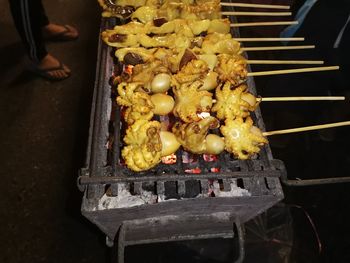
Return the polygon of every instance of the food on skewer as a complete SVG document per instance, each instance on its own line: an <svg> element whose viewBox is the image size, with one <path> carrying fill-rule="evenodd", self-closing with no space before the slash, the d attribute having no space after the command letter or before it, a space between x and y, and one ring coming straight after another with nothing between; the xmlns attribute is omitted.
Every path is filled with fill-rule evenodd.
<svg viewBox="0 0 350 263"><path fill-rule="evenodd" d="M198 113L205 112L210 112L213 103L212 99L213 93L203 90L198 89L203 85L201 81L196 81L189 84L188 83L173 87L173 92L175 96L175 106L173 110L173 114L184 122L189 123L202 119L198 116Z"/></svg>
<svg viewBox="0 0 350 263"><path fill-rule="evenodd" d="M157 18L164 17L170 19L180 18L189 19L197 19L218 18L221 16L220 11L220 1L216 0L212 0L208 1L204 0L188 1L184 2L171 0L162 1L144 0L121 1L105 0L97 0L105 11L101 14L105 17L117 17L125 19L126 18L138 19L139 21L146 22Z"/></svg>
<svg viewBox="0 0 350 263"><path fill-rule="evenodd" d="M260 101L256 99L254 95L248 92L247 91L247 86L243 84L236 88L232 88L232 84L229 82L225 82L222 86L218 86L215 93L216 101L211 110L211 111L216 113L216 117L221 120L230 119L234 119L238 117L244 118L249 116L251 111L252 113L259 106Z"/></svg>
<svg viewBox="0 0 350 263"><path fill-rule="evenodd" d="M245 119L238 117L235 119L225 119L225 125L220 127L220 132L224 135L225 141L225 149L239 159L245 160L260 152L260 147L268 143L267 139L263 135L261 131L255 126L253 126L253 121L249 116Z"/></svg>
<svg viewBox="0 0 350 263"><path fill-rule="evenodd" d="M153 167L158 164L161 160L162 144L161 139L159 134L160 132L161 124L156 121L138 120L127 129L124 141L127 145L122 149L122 155L128 167L129 168L135 171L144 171L149 169Z"/></svg>
<svg viewBox="0 0 350 263"><path fill-rule="evenodd" d="M151 96L141 89L143 88L142 83L128 83L122 82L117 88L119 96L117 97L117 101L118 105L127 107L124 117L125 121L130 125L139 120L151 120L154 114L153 112L154 108L154 104L152 103Z"/></svg>
<svg viewBox="0 0 350 263"><path fill-rule="evenodd" d="M210 116L195 122L189 123L176 122L173 127L172 130L177 139L183 147L186 150L193 153L198 154L208 153L207 148L206 142L206 138L210 129L215 129L219 127L219 121L214 117Z"/></svg>
<svg viewBox="0 0 350 263"><path fill-rule="evenodd" d="M219 33L226 34L230 32L230 22L228 19L200 20L193 20L177 19L169 21L165 19L156 19L158 20L153 20L145 24L136 21L132 21L128 23L123 25L119 25L115 26L112 30L108 30L109 33L119 34L121 35L154 34L159 35L176 33L180 35L193 36L199 35L204 32L211 33L215 32Z"/></svg>
<svg viewBox="0 0 350 263"><path fill-rule="evenodd" d="M241 44L229 34L224 34L216 32L211 33L203 37L193 35L192 31L167 34L151 36L142 33L138 34L117 34L112 30L105 30L101 35L104 42L110 46L114 47L123 48L128 47L135 48L140 46L148 48L163 47L172 49L191 48L196 52L196 48L200 48L199 52L205 54L237 54L240 52Z"/></svg>
<svg viewBox="0 0 350 263"><path fill-rule="evenodd" d="M170 155L174 153L178 150L181 145L178 141L173 133L168 131L160 131L160 136L162 144L162 149L161 156L164 157Z"/></svg>
<svg viewBox="0 0 350 263"><path fill-rule="evenodd" d="M218 73L219 79L224 82L228 81L235 86L239 85L244 82L246 81L248 72L247 67L247 63L245 58L241 56L237 55L236 56L232 56L225 54L221 54L217 56L218 58L218 62L214 69L214 71Z"/></svg>

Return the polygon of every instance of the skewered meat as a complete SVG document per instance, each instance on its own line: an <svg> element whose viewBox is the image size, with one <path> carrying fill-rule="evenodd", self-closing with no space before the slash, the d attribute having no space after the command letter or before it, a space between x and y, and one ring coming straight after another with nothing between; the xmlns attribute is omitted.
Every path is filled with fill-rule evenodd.
<svg viewBox="0 0 350 263"><path fill-rule="evenodd" d="M202 20L191 20L177 19L170 21L165 22L159 26L154 25L160 20L158 19L149 22L145 24L136 21L132 21L126 24L122 25L115 26L113 30L110 30L115 34L119 34L126 35L131 34L135 35L140 34L155 34L159 35L175 33L186 36L191 37L198 35L204 32L211 33L215 32L219 33L226 34L230 32L230 22L228 19Z"/></svg>
<svg viewBox="0 0 350 263"><path fill-rule="evenodd" d="M136 19L143 22L151 21L155 18L164 17L171 21L176 18L191 19L195 19L199 20L204 19L211 19L220 18L220 1L216 0L214 1L210 0L210 1L205 0L189 1L184 2L175 0L160 1L156 0L117 0L119 1L111 0L98 0L104 11L102 15L105 17L113 17L128 18L132 14L132 19ZM132 13L133 12L136 8L136 12Z"/></svg>
<svg viewBox="0 0 350 263"><path fill-rule="evenodd" d="M260 147L268 143L267 139L263 136L260 130L255 126L253 126L253 120L248 116L244 121L243 118L238 117L235 119L225 119L225 125L220 128L221 132L225 138L225 149L239 159L245 160L251 157L260 151Z"/></svg>
<svg viewBox="0 0 350 263"><path fill-rule="evenodd" d="M203 119L196 122L188 123L176 122L172 129L172 130L175 135L177 139L184 148L186 150L193 153L198 154L202 154L207 152L206 146L206 142L205 140L208 133L209 129L214 129L219 127L219 121L215 118L211 116Z"/></svg>
<svg viewBox="0 0 350 263"><path fill-rule="evenodd" d="M201 120L197 113L206 112L210 112L212 105L212 98L213 94L207 91L200 91L199 88L204 84L200 81L194 81L196 82L179 85L173 87L173 92L175 95L175 106L173 110L173 114L178 117L184 122L189 123Z"/></svg>
<svg viewBox="0 0 350 263"><path fill-rule="evenodd" d="M202 53L207 54L227 54L232 55L239 54L240 52L240 43L232 38L233 37L229 34L212 33L205 36L201 47L202 51Z"/></svg>
<svg viewBox="0 0 350 263"><path fill-rule="evenodd" d="M128 107L125 112L125 117L124 115L125 120L128 124L132 124L138 120L150 120L153 116L153 112L154 106L149 95L141 89L143 87L142 83L128 83L122 82L117 88L119 96L117 97L117 101L118 105Z"/></svg>
<svg viewBox="0 0 350 263"><path fill-rule="evenodd" d="M212 107L211 111L216 113L217 118L222 120L227 119L234 119L237 117L242 117L244 118L250 115L250 112L256 109L260 101L256 100L254 96L249 93L253 98L249 100L245 100L246 96L243 95L247 92L247 85L240 85L239 87L233 88L230 82L226 82L225 84L216 88L216 102Z"/></svg>
<svg viewBox="0 0 350 263"><path fill-rule="evenodd" d="M240 85L242 83L246 81L248 72L247 70L247 66L246 59L243 57L239 55L233 55L221 54L217 56L218 58L218 62L214 70L216 72L219 74L219 79L224 82L228 81L234 86Z"/></svg>
<svg viewBox="0 0 350 263"><path fill-rule="evenodd" d="M207 74L208 74L209 70L207 63L205 61L194 59L196 60L192 60L185 65L181 69L178 73L173 76L175 79L177 83L181 84L188 83L192 83L195 81L203 81Z"/></svg>
<svg viewBox="0 0 350 263"><path fill-rule="evenodd" d="M159 133L161 125L159 122L155 121L137 120L133 125L129 126L124 137L124 141L127 145L122 149L122 155L129 169L136 171L142 171L147 170L153 167L158 164L161 160L162 145Z"/></svg>

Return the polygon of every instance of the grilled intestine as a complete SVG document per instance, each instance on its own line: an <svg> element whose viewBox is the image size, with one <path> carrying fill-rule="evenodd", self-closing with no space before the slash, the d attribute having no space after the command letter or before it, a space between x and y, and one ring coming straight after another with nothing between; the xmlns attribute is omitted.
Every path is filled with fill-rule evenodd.
<svg viewBox="0 0 350 263"><path fill-rule="evenodd" d="M184 19L195 19L199 20L204 19L211 19L220 18L220 0L197 0L193 1L163 0L165 1L157 0L98 0L99 3L104 10L101 16L107 17L132 18L144 22L162 17L169 19L181 18Z"/></svg>

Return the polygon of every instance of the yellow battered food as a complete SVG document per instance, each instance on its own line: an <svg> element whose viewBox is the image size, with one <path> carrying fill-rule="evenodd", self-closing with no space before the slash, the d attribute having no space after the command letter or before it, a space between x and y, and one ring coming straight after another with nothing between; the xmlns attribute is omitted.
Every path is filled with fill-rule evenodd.
<svg viewBox="0 0 350 263"><path fill-rule="evenodd" d="M118 92L119 96L117 97L117 101L118 105L122 106L127 107L124 118L128 124L132 124L138 120L148 120L152 119L154 106L149 95L141 89L143 87L142 83L126 83L124 82L118 85Z"/></svg>
<svg viewBox="0 0 350 263"><path fill-rule="evenodd" d="M122 149L122 155L129 169L133 170L138 172L147 170L153 167L158 164L161 160L162 143L160 137L159 133L160 133L161 124L156 121L138 120L133 125L129 126L124 137L124 141L127 145Z"/></svg>
<svg viewBox="0 0 350 263"><path fill-rule="evenodd" d="M227 82L223 85L217 87L215 92L216 98L216 102L213 107L211 111L216 113L217 118L222 120L229 119L234 119L237 117L242 117L244 118L250 115L250 113L256 109L259 104L258 100L253 101L251 106L250 101L245 100L245 94L247 94L247 85L240 85L239 87L233 88L231 82Z"/></svg>
<svg viewBox="0 0 350 263"><path fill-rule="evenodd" d="M219 127L219 121L215 118L211 116L203 119L196 122L188 123L176 122L172 129L172 131L178 140L185 150L197 154L202 154L207 152L205 140L209 130L214 129Z"/></svg>
<svg viewBox="0 0 350 263"><path fill-rule="evenodd" d="M224 135L225 141L225 150L233 154L236 158L240 159L245 160L256 154L260 152L260 147L268 143L267 139L263 135L259 129L255 126L253 126L253 120L249 117L245 119L238 117L235 119L225 119L225 125L220 127L220 132Z"/></svg>
<svg viewBox="0 0 350 263"><path fill-rule="evenodd" d="M190 123L195 121L199 121L201 119L198 115L198 113L205 112L210 112L212 105L212 99L213 93L204 90L200 92L199 88L202 86L202 82L196 81L192 83L183 84L178 87L174 86L173 88L173 92L175 96L175 106L173 110L173 114L177 117L179 117L183 122Z"/></svg>

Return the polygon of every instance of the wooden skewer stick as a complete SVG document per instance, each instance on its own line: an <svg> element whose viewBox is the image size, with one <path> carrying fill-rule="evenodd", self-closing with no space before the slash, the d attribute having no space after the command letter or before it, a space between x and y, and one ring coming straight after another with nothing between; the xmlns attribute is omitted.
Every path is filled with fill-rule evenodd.
<svg viewBox="0 0 350 263"><path fill-rule="evenodd" d="M267 97L261 98L261 101L264 102L276 102L295 101L341 101L345 100L345 97L343 96L317 96L315 97Z"/></svg>
<svg viewBox="0 0 350 263"><path fill-rule="evenodd" d="M306 39L302 37L292 37L290 38L234 38L234 40L241 42L256 42L260 41L264 42L275 41L303 41Z"/></svg>
<svg viewBox="0 0 350 263"><path fill-rule="evenodd" d="M257 8L275 9L284 9L289 10L290 8L290 6L286 5L277 5L259 4L254 4L240 3L222 2L219 4L222 6L239 7Z"/></svg>
<svg viewBox="0 0 350 263"><path fill-rule="evenodd" d="M247 64L302 64L319 65L323 65L324 63L324 61L302 60L246 60Z"/></svg>
<svg viewBox="0 0 350 263"><path fill-rule="evenodd" d="M239 27L244 27L261 26L274 26L291 25L297 25L298 23L298 21L278 21L274 22L257 22L239 23L234 23L230 24L230 27L234 27L232 28Z"/></svg>
<svg viewBox="0 0 350 263"><path fill-rule="evenodd" d="M225 12L221 12L221 15L230 16L290 16L293 14L290 12L245 12L227 11L223 11Z"/></svg>
<svg viewBox="0 0 350 263"><path fill-rule="evenodd" d="M257 100L263 102L279 102L298 101L344 101L346 97L342 96L323 96L313 97L309 96L311 97L262 97L257 97ZM217 102L216 98L211 101L214 103L216 103Z"/></svg>
<svg viewBox="0 0 350 263"><path fill-rule="evenodd" d="M278 46L260 47L243 47L242 46L241 51L265 51L282 50L292 50L309 49L313 49L316 47L313 45L301 45L299 46Z"/></svg>
<svg viewBox="0 0 350 263"><path fill-rule="evenodd" d="M344 126L348 126L350 125L350 121L346 121L344 122L340 122L328 124L311 126L304 127L298 128L287 129L283 130L279 130L267 132L263 132L263 134L264 136L268 136L282 134L295 133L307 131L317 130L331 128Z"/></svg>
<svg viewBox="0 0 350 263"><path fill-rule="evenodd" d="M250 72L246 75L248 75L248 77L255 76L277 75L282 74L304 73L308 72L327 71L335 70L339 70L339 66L332 66L328 67L320 67L302 68L297 69L279 70L268 71L254 72Z"/></svg>

